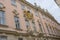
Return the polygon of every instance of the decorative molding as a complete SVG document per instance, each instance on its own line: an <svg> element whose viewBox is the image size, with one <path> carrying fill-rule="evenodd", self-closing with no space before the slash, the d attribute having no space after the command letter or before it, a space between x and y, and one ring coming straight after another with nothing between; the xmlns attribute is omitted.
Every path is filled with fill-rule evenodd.
<svg viewBox="0 0 60 40"><path fill-rule="evenodd" d="M24 10L24 14L27 19L32 20L33 18L33 14L29 11Z"/></svg>
<svg viewBox="0 0 60 40"><path fill-rule="evenodd" d="M1 2L0 5L0 9L4 9L5 7Z"/></svg>
<svg viewBox="0 0 60 40"><path fill-rule="evenodd" d="M19 14L14 8L13 12L15 15L19 15Z"/></svg>

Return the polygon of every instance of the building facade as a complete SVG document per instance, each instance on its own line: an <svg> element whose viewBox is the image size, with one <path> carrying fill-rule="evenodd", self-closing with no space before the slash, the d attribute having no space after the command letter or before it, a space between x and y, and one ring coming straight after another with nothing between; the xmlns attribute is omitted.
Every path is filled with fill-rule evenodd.
<svg viewBox="0 0 60 40"><path fill-rule="evenodd" d="M60 0L55 0L55 1L60 8Z"/></svg>
<svg viewBox="0 0 60 40"><path fill-rule="evenodd" d="M57 27L60 27L60 24L55 20L53 16L50 15L48 11L45 11L39 7L35 6L34 6L28 2L24 0L0 0L0 40L59 40L60 38L60 29Z"/></svg>

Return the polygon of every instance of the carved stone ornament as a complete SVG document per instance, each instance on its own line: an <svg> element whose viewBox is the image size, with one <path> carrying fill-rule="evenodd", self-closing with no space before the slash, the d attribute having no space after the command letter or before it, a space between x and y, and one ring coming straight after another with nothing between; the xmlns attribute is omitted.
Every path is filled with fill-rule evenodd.
<svg viewBox="0 0 60 40"><path fill-rule="evenodd" d="M29 11L25 11L24 9L24 14L26 18L30 20L33 19L33 14Z"/></svg>
<svg viewBox="0 0 60 40"><path fill-rule="evenodd" d="M5 8L3 4L1 2L0 4L0 9L1 9Z"/></svg>
<svg viewBox="0 0 60 40"><path fill-rule="evenodd" d="M16 15L20 14L15 10L12 12Z"/></svg>

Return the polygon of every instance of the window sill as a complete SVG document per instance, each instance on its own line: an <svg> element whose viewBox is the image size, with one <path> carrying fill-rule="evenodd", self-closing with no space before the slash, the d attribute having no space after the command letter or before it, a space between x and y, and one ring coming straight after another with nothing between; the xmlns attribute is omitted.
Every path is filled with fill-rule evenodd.
<svg viewBox="0 0 60 40"><path fill-rule="evenodd" d="M7 28L9 26L2 24L0 24L0 27L6 27Z"/></svg>
<svg viewBox="0 0 60 40"><path fill-rule="evenodd" d="M19 31L23 31L24 30L20 29L14 28Z"/></svg>

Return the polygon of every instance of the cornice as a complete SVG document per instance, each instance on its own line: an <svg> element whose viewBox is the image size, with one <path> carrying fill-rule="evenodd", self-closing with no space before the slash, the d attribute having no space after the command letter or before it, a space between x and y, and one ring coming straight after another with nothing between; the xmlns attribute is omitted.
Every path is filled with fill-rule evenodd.
<svg viewBox="0 0 60 40"><path fill-rule="evenodd" d="M40 7L38 7L33 5L25 0L17 0L20 1L31 7L36 10L40 12L42 13L40 14L42 14L49 17L51 19L58 24L59 24L55 19L48 11L46 13L43 8L42 10Z"/></svg>

